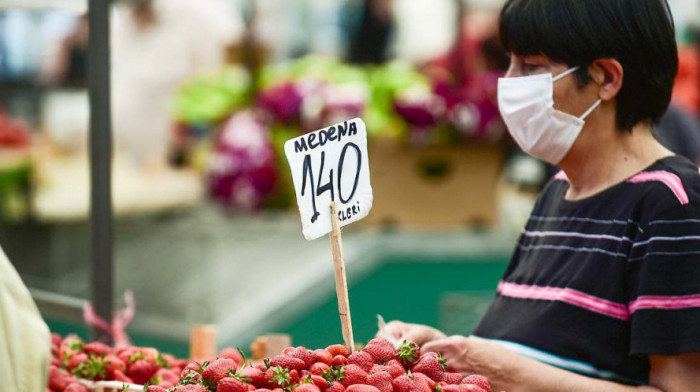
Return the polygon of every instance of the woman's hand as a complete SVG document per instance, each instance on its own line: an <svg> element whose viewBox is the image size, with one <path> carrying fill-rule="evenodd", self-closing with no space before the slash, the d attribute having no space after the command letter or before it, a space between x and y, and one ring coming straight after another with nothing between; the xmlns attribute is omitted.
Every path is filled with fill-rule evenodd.
<svg viewBox="0 0 700 392"><path fill-rule="evenodd" d="M427 343L421 347L421 352L437 352L447 361L449 371L458 372L464 374L480 374L488 378L494 391L513 390L518 384L517 378L519 373L517 367L520 356L498 344L477 338L456 335Z"/></svg>
<svg viewBox="0 0 700 392"><path fill-rule="evenodd" d="M425 325L408 323L396 320L386 324L387 333L399 341L407 340L408 341L413 342L419 346L432 341L446 338L446 335L442 332L434 328ZM379 331L376 336L381 338L383 335L383 331Z"/></svg>

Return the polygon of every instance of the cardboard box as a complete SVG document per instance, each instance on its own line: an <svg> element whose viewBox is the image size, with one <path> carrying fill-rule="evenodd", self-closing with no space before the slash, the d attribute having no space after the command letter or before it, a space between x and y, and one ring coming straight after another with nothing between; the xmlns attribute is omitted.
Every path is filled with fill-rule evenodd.
<svg viewBox="0 0 700 392"><path fill-rule="evenodd" d="M413 147L391 138L375 138L369 141L370 173L374 196L373 208L366 220L374 225L394 225L404 228L490 227L496 226L498 218L497 213L496 186L504 163L499 145L464 145Z"/></svg>

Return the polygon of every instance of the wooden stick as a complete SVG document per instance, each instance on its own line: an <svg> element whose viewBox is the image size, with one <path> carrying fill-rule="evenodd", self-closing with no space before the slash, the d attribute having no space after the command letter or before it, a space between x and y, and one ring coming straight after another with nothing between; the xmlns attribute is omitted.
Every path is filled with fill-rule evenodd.
<svg viewBox="0 0 700 392"><path fill-rule="evenodd" d="M337 205L335 202L331 202L330 207L331 214L332 230L329 236L331 244L335 270L336 292L338 300L338 306L341 323L343 338L346 346L351 354L354 350L354 342L349 303L348 291L343 252L341 232L338 216Z"/></svg>

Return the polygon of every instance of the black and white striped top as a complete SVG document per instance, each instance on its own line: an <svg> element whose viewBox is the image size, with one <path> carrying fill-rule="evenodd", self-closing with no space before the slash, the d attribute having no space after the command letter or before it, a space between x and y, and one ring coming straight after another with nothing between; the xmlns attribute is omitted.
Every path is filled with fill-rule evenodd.
<svg viewBox="0 0 700 392"><path fill-rule="evenodd" d="M648 353L669 355L690 351L700 351L700 174L697 166L682 157L670 157L658 161L648 168L625 181L589 198L578 201L563 200L570 183L562 171L545 187L521 236L493 303L473 335L500 342L519 353L553 365L586 375L633 384L647 384L649 372Z"/></svg>

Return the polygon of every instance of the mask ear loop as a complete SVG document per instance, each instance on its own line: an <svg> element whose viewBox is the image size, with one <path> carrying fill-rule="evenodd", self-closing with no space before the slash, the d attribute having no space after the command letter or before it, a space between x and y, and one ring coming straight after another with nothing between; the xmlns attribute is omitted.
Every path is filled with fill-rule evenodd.
<svg viewBox="0 0 700 392"><path fill-rule="evenodd" d="M579 66L575 66L575 67L569 69L563 72L555 77L552 78L553 82L555 82L571 74L579 69Z"/></svg>
<svg viewBox="0 0 700 392"><path fill-rule="evenodd" d="M603 100L599 99L580 117L578 117L582 120L584 120L603 102L601 101Z"/></svg>

